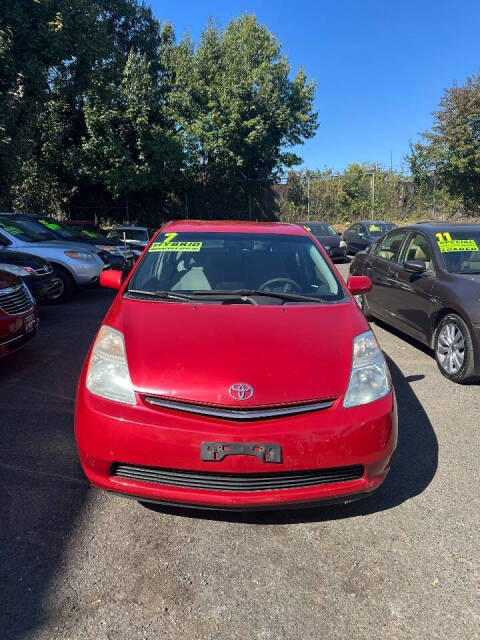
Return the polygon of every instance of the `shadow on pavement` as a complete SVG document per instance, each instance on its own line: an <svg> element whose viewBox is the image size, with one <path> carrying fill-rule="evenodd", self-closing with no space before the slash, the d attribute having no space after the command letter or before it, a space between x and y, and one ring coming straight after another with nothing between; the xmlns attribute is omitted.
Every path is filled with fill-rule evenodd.
<svg viewBox="0 0 480 640"><path fill-rule="evenodd" d="M163 513L193 518L257 524L286 524L321 521L361 516L393 508L423 492L435 476L438 464L438 442L432 426L420 402L410 386L411 377L407 380L393 361L387 355L386 359L391 372L398 403L399 432L398 445L393 461L391 470L382 486L372 496L346 505L265 511L239 512L200 510L143 503L146 508Z"/></svg>
<svg viewBox="0 0 480 640"><path fill-rule="evenodd" d="M0 481L2 489L2 518L0 528L0 581L2 585L0 609L0 637L10 640L31 637L45 615L43 604L51 582L59 568L65 547L69 540L78 515L84 504L89 486L78 461L73 430L73 412L76 383L85 354L112 296L100 291L92 291L79 296L67 305L40 307L40 332L30 346L0 361ZM59 607L68 609L69 603L58 603Z"/></svg>

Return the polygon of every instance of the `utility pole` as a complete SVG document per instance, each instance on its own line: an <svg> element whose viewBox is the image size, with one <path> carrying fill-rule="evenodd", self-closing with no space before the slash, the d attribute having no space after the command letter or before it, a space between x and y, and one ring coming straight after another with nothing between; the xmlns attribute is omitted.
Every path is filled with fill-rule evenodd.
<svg viewBox="0 0 480 640"><path fill-rule="evenodd" d="M310 177L311 176L307 175L307 221L311 220L310 219Z"/></svg>
<svg viewBox="0 0 480 640"><path fill-rule="evenodd" d="M371 196L372 198L371 207L371 219L374 220L374 216L375 198L375 182L376 164L375 166L375 170L372 174L372 192Z"/></svg>

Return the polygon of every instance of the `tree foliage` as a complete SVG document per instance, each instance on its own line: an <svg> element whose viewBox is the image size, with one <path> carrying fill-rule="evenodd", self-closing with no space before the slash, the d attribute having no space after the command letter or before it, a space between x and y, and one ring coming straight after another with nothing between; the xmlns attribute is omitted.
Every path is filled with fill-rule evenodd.
<svg viewBox="0 0 480 640"><path fill-rule="evenodd" d="M412 173L416 183L421 189L433 183L437 187L439 194L450 196L449 208L462 208L469 212L478 212L480 205L480 74L468 79L464 86L455 85L445 91L439 105L439 109L433 114L434 118L432 130L422 134L423 142L412 145L409 159Z"/></svg>
<svg viewBox="0 0 480 640"><path fill-rule="evenodd" d="M347 169L336 175L331 169L323 171L290 171L279 202L281 218L285 220L306 220L308 215L308 202L310 201L310 220L340 221L347 222L363 219L370 219L372 212L372 180L374 179L374 191L373 214L375 218L399 219L406 218L426 208L425 201L416 197L414 185L408 176L384 169L378 166L351 164Z"/></svg>
<svg viewBox="0 0 480 640"><path fill-rule="evenodd" d="M291 79L291 69L274 36L249 13L232 20L224 29L210 22L196 45L187 37L177 44L172 26L159 23L145 5L129 0L4 0L0 8L0 202L2 206L64 212L72 208L124 214L129 205L135 216L150 211L155 216L184 215L187 205L197 216L246 217L253 200L261 209L261 194L282 166L292 166L301 160L287 150L314 135L318 121L313 109L314 85L301 70Z"/></svg>

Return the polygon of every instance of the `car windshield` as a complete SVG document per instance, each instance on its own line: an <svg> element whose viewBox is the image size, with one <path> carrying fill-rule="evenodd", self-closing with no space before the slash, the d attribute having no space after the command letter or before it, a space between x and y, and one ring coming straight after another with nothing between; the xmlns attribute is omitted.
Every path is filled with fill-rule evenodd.
<svg viewBox="0 0 480 640"><path fill-rule="evenodd" d="M392 223L373 222L366 224L367 231L370 236L378 237L382 235L388 231L396 227L396 225Z"/></svg>
<svg viewBox="0 0 480 640"><path fill-rule="evenodd" d="M304 225L306 229L307 229L314 235L322 236L326 236L330 235L337 236L337 232L330 225L326 223L305 223Z"/></svg>
<svg viewBox="0 0 480 640"><path fill-rule="evenodd" d="M0 229L3 229L21 241L28 242L41 242L47 240L51 240L56 238L47 229L43 230L43 226L38 223L34 223L33 228L29 221L14 221L6 218L4 219L0 219Z"/></svg>
<svg viewBox="0 0 480 640"><path fill-rule="evenodd" d="M141 229L115 229L109 232L108 237L111 238L123 240L124 238L128 240L132 240L146 242L148 241L148 235L146 231Z"/></svg>
<svg viewBox="0 0 480 640"><path fill-rule="evenodd" d="M66 225L58 221L48 218L37 218L38 222L46 228L56 233L60 237L65 239L69 239L76 236L75 232Z"/></svg>
<svg viewBox="0 0 480 640"><path fill-rule="evenodd" d="M160 292L184 292L206 298L208 293L228 294L265 295L270 291L278 297L283 295L300 298L307 296L310 301L333 302L345 299L345 293L337 278L325 259L310 238L305 236L274 234L180 232L159 234L145 255L129 283L129 290L154 294Z"/></svg>
<svg viewBox="0 0 480 640"><path fill-rule="evenodd" d="M451 273L480 273L480 226L479 230L471 231L463 230L443 232L439 232L435 234L435 241L446 269Z"/></svg>

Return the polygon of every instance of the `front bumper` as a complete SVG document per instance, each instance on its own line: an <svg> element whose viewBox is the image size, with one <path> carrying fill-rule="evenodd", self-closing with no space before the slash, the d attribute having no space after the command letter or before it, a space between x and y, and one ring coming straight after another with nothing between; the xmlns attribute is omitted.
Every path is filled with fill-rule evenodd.
<svg viewBox="0 0 480 640"><path fill-rule="evenodd" d="M8 355L16 351L30 342L35 336L37 332L38 322L38 318L36 308L24 314L14 316L0 312L0 358ZM25 330L25 319L33 314L35 318L34 324L31 330L27 332Z"/></svg>
<svg viewBox="0 0 480 640"><path fill-rule="evenodd" d="M53 275L41 276L29 276L23 279L26 285L35 299L40 300L44 299L58 292L62 285L60 280Z"/></svg>
<svg viewBox="0 0 480 640"><path fill-rule="evenodd" d="M104 269L109 268L109 263L105 264L98 256L94 261L87 261L71 259L67 262L68 269L73 276L77 285L82 287L90 286L98 282L101 273Z"/></svg>
<svg viewBox="0 0 480 640"><path fill-rule="evenodd" d="M150 408L138 395L136 407L118 404L95 396L86 390L82 376L77 397L75 429L80 458L84 471L92 484L109 491L145 500L174 504L225 509L292 507L326 501L348 502L369 494L380 486L388 473L397 440L397 415L394 394L364 407L344 409L340 397L331 408L316 412L270 420L260 420L246 423L189 414L173 410ZM363 472L358 479L291 488L259 490L227 490L168 485L137 478L117 477L115 470L119 465L146 467L170 473L176 470L218 476L224 474L268 474L323 470L363 465ZM221 462L201 460L202 442L278 443L282 450L281 463L263 462L255 456L239 455L225 457Z"/></svg>
<svg viewBox="0 0 480 640"><path fill-rule="evenodd" d="M344 247L334 247L330 248L327 252L330 257L333 258L342 258L346 257L346 246Z"/></svg>

